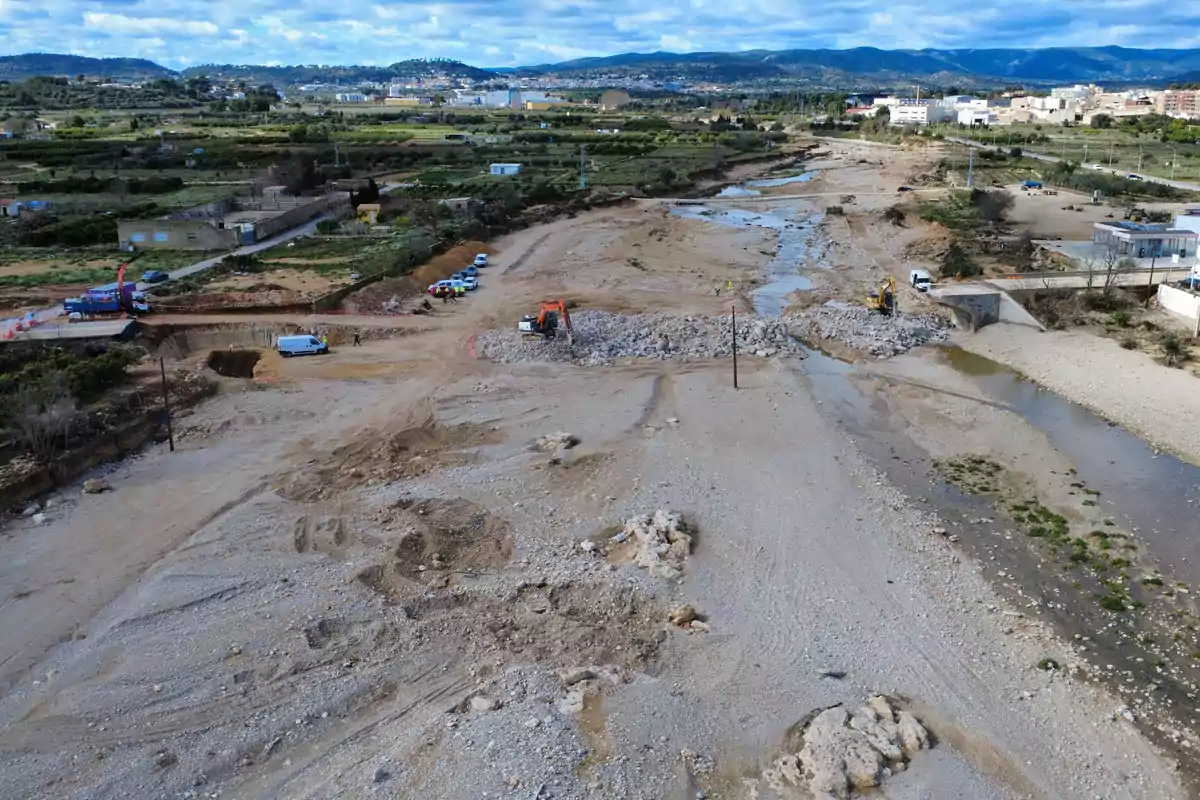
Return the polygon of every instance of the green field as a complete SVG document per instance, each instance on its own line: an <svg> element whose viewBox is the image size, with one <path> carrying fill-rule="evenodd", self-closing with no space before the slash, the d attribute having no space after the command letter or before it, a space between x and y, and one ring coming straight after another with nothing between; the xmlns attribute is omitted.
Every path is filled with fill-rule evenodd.
<svg viewBox="0 0 1200 800"><path fill-rule="evenodd" d="M1059 157L1079 163L1099 164L1130 172L1185 181L1200 181L1200 145L1192 143L1162 142L1159 137L1149 133L1136 134L1115 128L1103 129L1085 127L1035 126L994 127L988 130L975 130L971 135L972 139L988 144L1019 147L1026 151ZM1035 132L1048 137L1049 141L1026 145L1012 141L1012 135ZM949 136L966 137L968 132L953 126L934 126L934 130ZM1200 139L1200 125L1195 129L1196 139Z"/></svg>

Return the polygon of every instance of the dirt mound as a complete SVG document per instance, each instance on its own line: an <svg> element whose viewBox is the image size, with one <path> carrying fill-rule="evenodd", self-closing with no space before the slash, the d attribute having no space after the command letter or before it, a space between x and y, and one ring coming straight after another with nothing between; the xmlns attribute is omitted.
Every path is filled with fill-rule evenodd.
<svg viewBox="0 0 1200 800"><path fill-rule="evenodd" d="M442 468L466 462L470 457L465 450L496 441L496 436L490 428L481 425L467 424L446 427L438 425L431 414L418 424L391 434L385 431L372 430L363 432L356 440L333 451L324 463L312 463L290 475L278 490L281 495L289 499L305 502L321 500L361 485L381 485L400 480L419 477Z"/></svg>
<svg viewBox="0 0 1200 800"><path fill-rule="evenodd" d="M342 308L353 313L387 313L400 310L399 306L404 300L424 294L425 286L409 277L385 279L365 287L347 296L341 303Z"/></svg>
<svg viewBox="0 0 1200 800"><path fill-rule="evenodd" d="M584 664L601 664L637 671L655 657L661 637L663 612L651 597L636 587L587 582L552 583L520 583L514 593L502 597L459 589L423 593L403 604L405 612L429 638L443 636L451 630L464 641L463 659L472 663L485 656L488 662L497 663L497 652L512 658L539 662L555 668L572 668Z"/></svg>
<svg viewBox="0 0 1200 800"><path fill-rule="evenodd" d="M223 351L217 350L211 352L206 361L207 365L216 372L225 377L254 378L254 369L261 357L262 353L252 350L231 350Z"/></svg>
<svg viewBox="0 0 1200 800"><path fill-rule="evenodd" d="M484 253L491 255L495 252L492 247L482 241L468 241L460 245L451 248L444 253L434 257L421 266L414 270L411 277L422 288L439 280L446 279L449 275L461 270L472 263L477 254Z"/></svg>
<svg viewBox="0 0 1200 800"><path fill-rule="evenodd" d="M484 569L502 566L512 557L514 543L512 531L507 522L495 518L480 507L463 499L454 498L443 500L404 500L397 504L397 509L407 512L412 524L400 538L394 552L398 562L415 573L425 564L437 569Z"/></svg>

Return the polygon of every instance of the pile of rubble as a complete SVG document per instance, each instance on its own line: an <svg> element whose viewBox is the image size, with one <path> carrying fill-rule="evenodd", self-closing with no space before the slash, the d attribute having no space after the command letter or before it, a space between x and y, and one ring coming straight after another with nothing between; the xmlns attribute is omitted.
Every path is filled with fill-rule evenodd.
<svg viewBox="0 0 1200 800"><path fill-rule="evenodd" d="M634 549L633 564L645 569L653 576L675 579L682 577L682 568L692 549L692 537L680 514L660 509L651 514L640 515L626 520L621 531L611 538L614 543L632 542Z"/></svg>
<svg viewBox="0 0 1200 800"><path fill-rule="evenodd" d="M867 703L852 713L840 705L820 711L803 730L801 741L789 743L793 747L800 745L796 752L785 753L762 775L771 787L782 793L785 787L807 789L814 798L847 798L858 795L859 791L879 786L887 778L906 769L910 759L919 751L930 747L930 736L924 726L909 712L898 709L893 701L882 695L873 695Z"/></svg>
<svg viewBox="0 0 1200 800"><path fill-rule="evenodd" d="M674 359L687 360L728 357L732 354L731 316L677 316L662 314L626 315L597 311L586 311L572 315L574 346L569 348L564 333L549 341L525 338L515 330L499 330L482 333L475 339L479 356L500 363L528 362L572 362L587 366L610 365L623 358ZM799 356L803 353L788 334L786 326L776 318L739 315L736 321L738 353L746 356L769 357L779 355Z"/></svg>
<svg viewBox="0 0 1200 800"><path fill-rule="evenodd" d="M819 306L785 317L787 326L792 335L809 341L821 339L837 341L856 349L881 358L891 357L927 343L945 341L949 335L946 320L933 314L915 315L901 313L894 316L886 316L862 307L848 307Z"/></svg>

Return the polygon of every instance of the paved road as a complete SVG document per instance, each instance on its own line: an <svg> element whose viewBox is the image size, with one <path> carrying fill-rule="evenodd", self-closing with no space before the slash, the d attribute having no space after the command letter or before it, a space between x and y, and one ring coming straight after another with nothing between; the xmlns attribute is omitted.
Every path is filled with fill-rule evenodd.
<svg viewBox="0 0 1200 800"><path fill-rule="evenodd" d="M1074 272L1062 274L1040 273L983 281L988 284L1007 291L1020 290L1075 289L1091 287L1098 290L1103 289L1106 282L1106 274L1102 269L1090 274L1083 272ZM1133 271L1113 274L1112 285L1125 286L1148 286L1151 282L1151 269ZM1191 267L1166 269L1160 268L1153 270L1153 283L1158 284L1163 283L1172 284L1186 279L1191 272Z"/></svg>
<svg viewBox="0 0 1200 800"><path fill-rule="evenodd" d="M1141 174L1142 180L1161 184L1184 190L1200 192L1200 184L1172 180L1149 175ZM1009 150L1011 146L986 144L957 137L945 137L949 141L981 149L1003 151ZM1108 167L1099 163L1082 164L1082 168L1115 175L1121 177L1126 177L1131 173L1127 171ZM1050 163L1056 163L1062 161L1060 157L1044 154L1031 152L1022 146L1023 155L1027 157Z"/></svg>

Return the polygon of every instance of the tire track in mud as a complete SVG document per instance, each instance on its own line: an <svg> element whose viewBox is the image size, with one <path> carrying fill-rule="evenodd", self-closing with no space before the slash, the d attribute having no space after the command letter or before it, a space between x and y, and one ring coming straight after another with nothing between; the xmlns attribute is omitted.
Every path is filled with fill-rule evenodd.
<svg viewBox="0 0 1200 800"><path fill-rule="evenodd" d="M532 243L522 254L503 270L502 274L506 275L522 267L533 254L555 233L553 231L543 235Z"/></svg>

